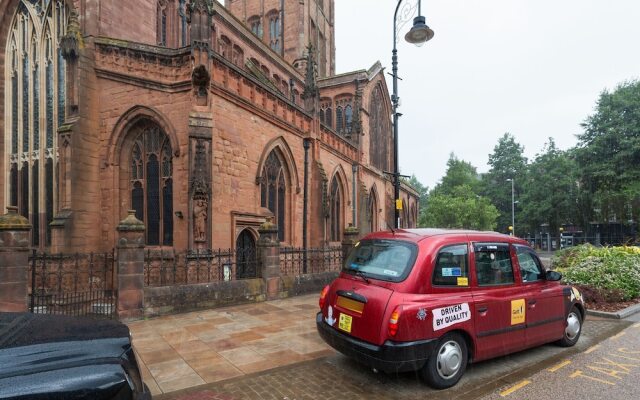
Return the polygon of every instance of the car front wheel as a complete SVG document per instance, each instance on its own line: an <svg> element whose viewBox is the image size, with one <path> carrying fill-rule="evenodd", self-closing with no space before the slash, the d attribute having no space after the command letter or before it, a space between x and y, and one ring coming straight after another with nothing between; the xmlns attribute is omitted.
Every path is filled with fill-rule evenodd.
<svg viewBox="0 0 640 400"><path fill-rule="evenodd" d="M577 307L573 306L566 319L566 326L564 331L563 338L556 343L563 347L570 347L576 344L580 336L582 329L582 317L580 312Z"/></svg>
<svg viewBox="0 0 640 400"><path fill-rule="evenodd" d="M447 334L440 339L437 346L425 364L420 372L424 380L432 387L436 389L445 389L454 386L461 378L466 368L468 357L468 352L467 345L463 337L456 332Z"/></svg>

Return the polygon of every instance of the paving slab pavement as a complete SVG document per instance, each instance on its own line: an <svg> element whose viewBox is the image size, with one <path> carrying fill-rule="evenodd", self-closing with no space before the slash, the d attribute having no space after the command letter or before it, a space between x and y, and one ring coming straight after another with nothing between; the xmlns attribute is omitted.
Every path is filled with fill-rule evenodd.
<svg viewBox="0 0 640 400"><path fill-rule="evenodd" d="M318 296L314 294L287 299L243 305L162 317L130 323L134 346L138 354L144 379L156 399L202 400L209 399L327 399L347 397L354 399L380 399L389 398L408 399L447 393L453 398L472 398L482 385L492 381L485 388L488 392L505 383L504 378L515 371L532 368L541 363L550 362L569 351L579 351L616 333L630 323L623 321L588 317L582 339L574 349L563 349L549 345L471 366L457 387L448 391L434 392L418 380L415 374L403 374L396 376L377 374L332 350L318 336L315 326Z"/></svg>
<svg viewBox="0 0 640 400"><path fill-rule="evenodd" d="M134 348L137 354L143 378L154 396L182 389L225 380L300 362L312 360L336 353L317 336L315 325L315 315L318 309L318 294L313 294L281 300L271 301L179 314L128 323L132 335Z"/></svg>

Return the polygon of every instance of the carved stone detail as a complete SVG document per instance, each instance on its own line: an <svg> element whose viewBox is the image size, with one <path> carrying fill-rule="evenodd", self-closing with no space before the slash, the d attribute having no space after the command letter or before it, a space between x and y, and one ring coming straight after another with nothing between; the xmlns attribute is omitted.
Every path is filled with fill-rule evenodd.
<svg viewBox="0 0 640 400"><path fill-rule="evenodd" d="M190 233L190 242L191 248L205 249L210 247L211 227L210 209L211 205L211 140L206 138L191 136L190 141L190 223L191 228Z"/></svg>

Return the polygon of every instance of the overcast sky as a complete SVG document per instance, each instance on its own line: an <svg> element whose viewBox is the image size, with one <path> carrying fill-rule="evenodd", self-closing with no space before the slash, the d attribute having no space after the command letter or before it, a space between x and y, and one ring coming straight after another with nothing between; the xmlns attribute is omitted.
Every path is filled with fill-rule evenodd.
<svg viewBox="0 0 640 400"><path fill-rule="evenodd" d="M401 108L402 115L399 129L400 169L403 174L415 174L422 183L432 188L445 173L447 160L451 152L476 166L479 172L486 172L488 156L504 132L510 132L525 149L525 155L531 160L541 151L548 137L553 137L562 150L576 145L576 134L582 133L580 125L593 111L599 93L605 88L611 89L624 80L637 79L640 75L640 0L423 0L422 12L436 36L420 48L400 40L398 44ZM390 73L395 0L336 0L336 27L337 73L368 68L378 59ZM400 33L402 39L411 25L410 21ZM388 86L391 94L391 78L387 76Z"/></svg>

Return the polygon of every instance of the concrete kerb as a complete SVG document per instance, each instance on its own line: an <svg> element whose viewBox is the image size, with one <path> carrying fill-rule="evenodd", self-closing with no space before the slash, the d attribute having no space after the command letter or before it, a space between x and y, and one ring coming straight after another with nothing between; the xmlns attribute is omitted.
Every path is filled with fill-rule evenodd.
<svg viewBox="0 0 640 400"><path fill-rule="evenodd" d="M594 310L587 310L587 315L590 315L604 318L619 319L624 319L635 314L640 312L640 303L633 305L626 308L616 312L609 312Z"/></svg>

